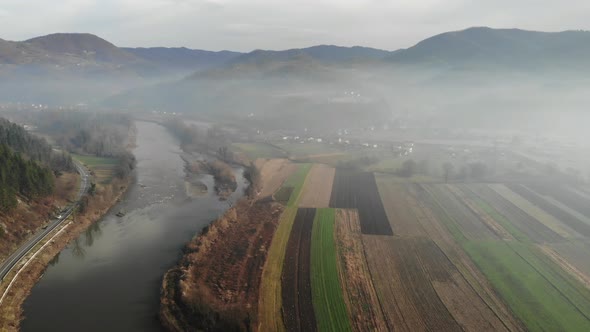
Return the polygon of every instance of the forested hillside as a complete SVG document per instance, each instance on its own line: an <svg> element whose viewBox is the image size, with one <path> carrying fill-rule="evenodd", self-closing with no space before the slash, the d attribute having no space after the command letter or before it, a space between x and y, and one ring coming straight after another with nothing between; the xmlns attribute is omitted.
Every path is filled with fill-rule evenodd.
<svg viewBox="0 0 590 332"><path fill-rule="evenodd" d="M52 193L54 188L54 177L51 170L58 171L72 169L71 159L68 155L53 153L51 146L44 140L28 133L23 127L4 119L0 119L0 212L6 212L17 206L17 195L27 199L32 199L46 196Z"/></svg>
<svg viewBox="0 0 590 332"><path fill-rule="evenodd" d="M45 196L51 194L54 188L54 178L50 168L42 166L36 162L30 159L26 159L18 152L13 152L6 144L0 144L0 212L5 212L17 206L17 195L30 199Z"/></svg>
<svg viewBox="0 0 590 332"><path fill-rule="evenodd" d="M0 143L5 145L14 151L23 154L28 158L47 166L56 171L73 171L73 166L71 158L67 153L57 153L53 151L51 146L43 139L35 136L29 133L21 126L0 117Z"/></svg>

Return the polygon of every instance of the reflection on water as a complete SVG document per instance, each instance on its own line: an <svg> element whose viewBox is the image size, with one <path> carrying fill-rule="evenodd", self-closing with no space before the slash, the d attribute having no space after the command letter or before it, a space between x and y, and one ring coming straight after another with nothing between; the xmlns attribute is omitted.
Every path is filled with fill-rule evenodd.
<svg viewBox="0 0 590 332"><path fill-rule="evenodd" d="M184 166L176 140L162 127L152 123L138 122L137 148L133 151L138 161L137 170L137 183L131 187L124 200L100 221L91 227L59 254L25 303L24 308L26 317L22 325L22 331L161 331L156 318L159 302L159 287L162 275L178 260L182 247L205 225L222 214L228 207L230 202L235 202L243 193L245 185L240 169L235 169L239 187L227 202L219 201L212 191L190 198L186 193ZM115 215L120 211L125 211L125 215L119 218Z"/></svg>

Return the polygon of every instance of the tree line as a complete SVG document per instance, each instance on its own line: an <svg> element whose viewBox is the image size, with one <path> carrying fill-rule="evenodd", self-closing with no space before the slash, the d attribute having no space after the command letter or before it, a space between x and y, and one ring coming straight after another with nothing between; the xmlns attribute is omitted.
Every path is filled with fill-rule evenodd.
<svg viewBox="0 0 590 332"><path fill-rule="evenodd" d="M19 195L27 199L32 199L49 195L54 191L54 177L51 170L47 167L44 167L31 159L25 159L21 153L15 152L6 144L0 144L0 212L6 212L16 207L17 203L17 196Z"/></svg>
<svg viewBox="0 0 590 332"><path fill-rule="evenodd" d="M44 139L33 135L28 132L21 126L0 117L0 144L4 144L15 152L22 153L28 158L48 167L56 172L67 171L73 171L74 167L71 157L68 153L53 151L51 145Z"/></svg>

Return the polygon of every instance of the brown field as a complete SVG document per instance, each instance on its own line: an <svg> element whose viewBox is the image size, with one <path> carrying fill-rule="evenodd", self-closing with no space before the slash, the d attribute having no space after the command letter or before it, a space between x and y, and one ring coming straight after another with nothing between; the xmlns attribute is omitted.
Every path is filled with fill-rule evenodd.
<svg viewBox="0 0 590 332"><path fill-rule="evenodd" d="M340 282L343 287L344 298L347 306L348 315L351 319L353 329L357 331L384 331L388 329L368 268L364 253L359 219L357 211L352 209L338 209L336 212L336 219L335 226Z"/></svg>
<svg viewBox="0 0 590 332"><path fill-rule="evenodd" d="M276 192L291 174L297 170L297 165L293 164L286 159L257 159L254 165L260 170L261 184L260 182L261 187L258 196L262 198L269 196Z"/></svg>
<svg viewBox="0 0 590 332"><path fill-rule="evenodd" d="M392 228L395 232L395 236L410 237L421 236L425 235L425 230L411 210L407 208L408 204L407 198L409 198L405 189L405 184L392 182L380 178L378 181L379 192L388 218Z"/></svg>
<svg viewBox="0 0 590 332"><path fill-rule="evenodd" d="M480 221L478 216L454 195L449 191L450 185L433 185L428 187L430 192L434 194L442 208L449 214L449 217L456 221L462 233L467 239L476 240L497 239L497 236Z"/></svg>
<svg viewBox="0 0 590 332"><path fill-rule="evenodd" d="M358 210L361 226L361 230L363 234L383 235L393 235L392 229L384 209L373 173L367 172L360 172L338 169L335 174L330 201L330 207L337 208L350 208Z"/></svg>
<svg viewBox="0 0 590 332"><path fill-rule="evenodd" d="M308 184L304 189L299 204L300 207L320 208L325 208L329 207L330 200L335 173L335 169L326 165L320 164L314 164L311 169L308 175Z"/></svg>
<svg viewBox="0 0 590 332"><path fill-rule="evenodd" d="M442 331L501 331L509 329L468 282L449 259L434 242L427 238L402 239L373 236L363 236L369 265L388 323L394 330L413 331L423 330ZM516 325L512 325L512 330L516 330Z"/></svg>
<svg viewBox="0 0 590 332"><path fill-rule="evenodd" d="M451 315L444 304L438 296L429 277L439 281L450 281L449 273L444 267L440 268L437 261L444 257L428 239L421 238L405 239L382 236L371 236L363 235L363 242L365 246L367 259L370 271L389 326L396 330L413 331L435 330L442 331L460 331L461 327ZM424 265L431 265L432 270L427 272ZM434 276L429 276L429 272L435 272Z"/></svg>
<svg viewBox="0 0 590 332"><path fill-rule="evenodd" d="M317 331L317 326L312 301L311 278L310 274L311 268L311 241L312 229L315 216L315 209L301 208L297 212L289 239L287 245L282 275L282 289L283 317L285 326L287 331Z"/></svg>

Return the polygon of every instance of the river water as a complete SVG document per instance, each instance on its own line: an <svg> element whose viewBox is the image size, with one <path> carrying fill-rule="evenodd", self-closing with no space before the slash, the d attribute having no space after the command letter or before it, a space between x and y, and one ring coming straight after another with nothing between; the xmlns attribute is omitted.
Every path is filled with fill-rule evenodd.
<svg viewBox="0 0 590 332"><path fill-rule="evenodd" d="M203 227L222 214L228 207L228 202L235 201L241 196L246 185L240 169L235 169L239 187L227 202L219 201L212 190L201 196L189 198L186 192L184 166L177 140L159 125L147 122L137 122L137 147L134 151L137 161L137 182L132 185L124 199L99 221L61 252L53 264L49 267L24 304L25 319L22 323L22 331L162 331L156 318L159 305L159 291L161 278L166 271L178 261L183 246ZM205 176L200 180L212 189L213 182L211 176ZM114 216L118 211L125 211L125 216L121 218Z"/></svg>

